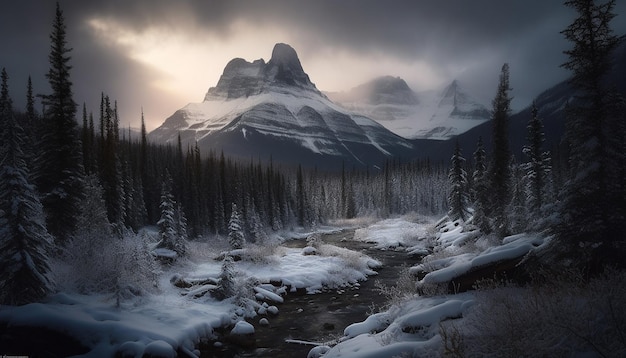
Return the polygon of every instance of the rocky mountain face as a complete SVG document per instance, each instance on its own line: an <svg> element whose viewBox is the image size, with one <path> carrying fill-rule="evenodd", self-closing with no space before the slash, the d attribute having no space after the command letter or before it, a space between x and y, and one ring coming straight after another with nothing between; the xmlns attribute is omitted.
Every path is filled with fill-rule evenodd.
<svg viewBox="0 0 626 358"><path fill-rule="evenodd" d="M413 152L412 144L366 116L355 113L335 104L317 89L303 69L294 49L285 44L277 44L273 50L271 59L267 63L261 59L251 63L239 58L230 60L216 86L209 89L203 102L189 104L172 115L159 127L149 134L149 139L158 143L176 143L179 134L183 143L197 142L202 151L223 151L227 155L256 160L265 160L325 168L339 168L343 165L360 167L381 165L385 160L396 157L410 157Z"/></svg>
<svg viewBox="0 0 626 358"><path fill-rule="evenodd" d="M418 94L412 91L403 79L386 76L375 79L344 93L328 93L329 97L349 110L361 113L374 119L393 132L405 138L414 139L427 139L444 140L449 139L489 120L490 112L464 91L456 80L439 92L426 92Z"/></svg>

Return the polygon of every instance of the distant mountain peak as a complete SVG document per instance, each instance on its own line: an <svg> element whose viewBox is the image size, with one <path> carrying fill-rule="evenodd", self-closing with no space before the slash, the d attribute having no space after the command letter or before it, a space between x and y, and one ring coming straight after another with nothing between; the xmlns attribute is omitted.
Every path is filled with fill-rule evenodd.
<svg viewBox="0 0 626 358"><path fill-rule="evenodd" d="M445 87L441 93L438 105L439 108L452 108L450 115L465 118L483 118L487 119L490 118L490 112L469 95L468 95L459 83L459 81L455 79L449 85Z"/></svg>
<svg viewBox="0 0 626 358"><path fill-rule="evenodd" d="M419 102L416 95L402 78L387 75L375 78L365 83L351 89L350 91L330 94L335 100L341 103L366 103L370 105L415 105Z"/></svg>
<svg viewBox="0 0 626 358"><path fill-rule="evenodd" d="M236 58L230 61L226 66L223 73L215 87L210 88L205 97L205 101L216 98L230 99L248 97L265 92L286 92L291 87L320 93L304 71L296 52L290 45L279 43L274 46L271 59L267 63L262 59L249 62L241 58Z"/></svg>

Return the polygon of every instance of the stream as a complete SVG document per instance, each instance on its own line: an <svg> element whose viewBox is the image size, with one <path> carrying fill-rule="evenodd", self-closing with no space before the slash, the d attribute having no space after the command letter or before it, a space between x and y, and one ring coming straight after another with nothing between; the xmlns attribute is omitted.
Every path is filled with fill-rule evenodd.
<svg viewBox="0 0 626 358"><path fill-rule="evenodd" d="M268 317L269 326L262 326L258 324L260 316L248 321L255 326L255 348L244 349L234 346L225 346L220 349L210 349L202 350L202 357L270 357L274 358L289 357L306 357L313 345L286 343L287 339L321 343L333 341L343 336L343 329L352 323L364 321L370 313L376 313L387 301L375 287L375 281L379 280L390 286L395 285L399 272L408 265L412 265L417 262L415 258L409 258L404 251L382 250L372 249L373 244L351 240L355 230L347 230L342 232L323 235L322 240L326 243L364 253L382 262L384 266L378 270L378 275L370 276L367 281L360 282L359 286L345 289L335 289L312 295L286 295L284 303L277 305L280 311L278 315ZM306 239L285 241L284 246L302 248L306 246Z"/></svg>

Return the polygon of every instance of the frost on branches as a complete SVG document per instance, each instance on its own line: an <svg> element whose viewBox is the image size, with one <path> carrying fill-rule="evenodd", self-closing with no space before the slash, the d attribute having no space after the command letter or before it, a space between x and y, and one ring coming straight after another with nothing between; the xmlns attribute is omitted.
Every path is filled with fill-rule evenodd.
<svg viewBox="0 0 626 358"><path fill-rule="evenodd" d="M11 102L8 93L6 70L2 69L2 87L0 99L0 239L0 303L15 305L24 304L41 299L53 290L53 282L49 276L48 256L52 249L53 240L46 228L42 206L35 189L30 180L30 169L26 163L22 145L25 134L13 115Z"/></svg>
<svg viewBox="0 0 626 358"><path fill-rule="evenodd" d="M232 205L231 217L229 221L228 230L229 230L228 237L230 246L232 250L242 249L245 240L243 231L242 224L236 204L234 202Z"/></svg>
<svg viewBox="0 0 626 358"><path fill-rule="evenodd" d="M174 199L171 188L172 184L172 180L168 172L162 185L160 209L161 209L161 216L158 222L160 241L157 245L157 256L172 259L179 257L185 256L187 250L186 240L187 242L187 223L181 208Z"/></svg>

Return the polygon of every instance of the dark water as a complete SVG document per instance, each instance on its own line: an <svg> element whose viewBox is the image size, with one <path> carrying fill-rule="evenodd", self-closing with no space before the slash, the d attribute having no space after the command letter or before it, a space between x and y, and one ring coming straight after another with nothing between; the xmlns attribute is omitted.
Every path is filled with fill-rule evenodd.
<svg viewBox="0 0 626 358"><path fill-rule="evenodd" d="M278 315L267 317L271 325L265 327L258 324L259 317L249 321L255 326L255 348L242 349L237 347L224 347L218 352L203 352L202 356L227 357L306 357L313 345L286 343L287 339L300 340L310 342L330 342L343 336L344 328L353 323L365 320L369 313L374 313L387 302L385 297L379 293L375 286L375 281L380 280L388 286L394 285L401 269L406 265L411 265L417 261L409 258L404 252L373 250L371 244L352 241L353 231L340 232L322 236L325 243L331 244L364 253L382 262L384 266L378 270L378 275L372 276L366 281L360 282L360 286L341 290L335 290L313 295L289 295L285 297L285 303L277 305L280 311ZM291 247L305 247L305 240L293 240L286 244Z"/></svg>

